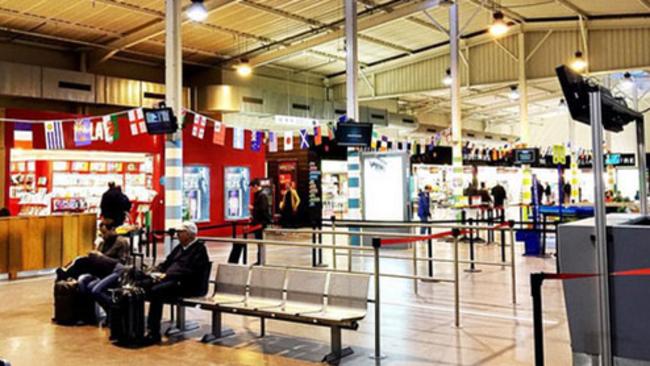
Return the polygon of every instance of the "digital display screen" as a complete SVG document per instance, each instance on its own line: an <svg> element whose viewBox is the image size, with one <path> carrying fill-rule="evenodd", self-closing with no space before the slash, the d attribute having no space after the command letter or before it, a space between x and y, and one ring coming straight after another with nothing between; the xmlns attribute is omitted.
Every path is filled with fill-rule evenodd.
<svg viewBox="0 0 650 366"><path fill-rule="evenodd" d="M538 157L538 149L514 149L514 159L515 164L532 164L537 163Z"/></svg>
<svg viewBox="0 0 650 366"><path fill-rule="evenodd" d="M151 109L143 108L143 112L146 126L149 134L161 134L174 133L178 128L176 121L176 118L170 108L165 108Z"/></svg>
<svg viewBox="0 0 650 366"><path fill-rule="evenodd" d="M613 165L617 166L621 164L621 155L619 154L607 154L606 156L606 160L605 164L608 165Z"/></svg>
<svg viewBox="0 0 650 366"><path fill-rule="evenodd" d="M370 145L372 133L372 124L368 123L338 123L336 131L336 143L341 146L362 147L369 147Z"/></svg>

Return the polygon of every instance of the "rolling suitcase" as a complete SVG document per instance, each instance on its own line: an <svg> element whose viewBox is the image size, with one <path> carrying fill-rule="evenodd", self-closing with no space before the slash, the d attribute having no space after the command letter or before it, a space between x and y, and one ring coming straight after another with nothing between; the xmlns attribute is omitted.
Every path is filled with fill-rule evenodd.
<svg viewBox="0 0 650 366"><path fill-rule="evenodd" d="M96 324L97 320L95 312L95 304L92 298L85 294L80 293L78 287L78 282L73 279L54 282L54 322L61 325Z"/></svg>
<svg viewBox="0 0 650 366"><path fill-rule="evenodd" d="M145 293L142 288L133 286L125 286L114 291L109 311L110 327L110 339L120 345L128 347L137 347L141 345L144 338L145 326L144 304L145 300Z"/></svg>

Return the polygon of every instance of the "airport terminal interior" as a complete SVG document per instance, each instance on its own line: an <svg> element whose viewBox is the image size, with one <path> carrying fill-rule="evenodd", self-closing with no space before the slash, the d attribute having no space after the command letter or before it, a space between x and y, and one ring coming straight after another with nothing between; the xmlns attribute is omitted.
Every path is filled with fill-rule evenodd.
<svg viewBox="0 0 650 366"><path fill-rule="evenodd" d="M650 255L648 203L649 133L644 124L650 101L650 0L0 0L0 366L43 365L313 365L507 365L650 366Z"/></svg>

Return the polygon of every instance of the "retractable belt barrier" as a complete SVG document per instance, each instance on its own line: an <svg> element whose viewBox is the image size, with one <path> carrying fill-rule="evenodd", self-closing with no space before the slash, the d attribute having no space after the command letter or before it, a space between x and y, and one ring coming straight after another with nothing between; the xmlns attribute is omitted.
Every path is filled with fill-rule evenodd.
<svg viewBox="0 0 650 366"><path fill-rule="evenodd" d="M542 295L541 289L544 280L571 280L600 277L604 274L596 273L549 273L541 272L539 273L531 273L530 277L531 285L531 293L533 304L534 345L535 349L535 366L544 366L544 347L543 324ZM610 277L649 276L650 276L650 268L641 268L629 270L612 272L606 275Z"/></svg>
<svg viewBox="0 0 650 366"><path fill-rule="evenodd" d="M453 230L443 232L429 235L420 235L401 238L380 238L381 245L391 245L402 244L420 241L432 239L439 239L447 237L453 237ZM461 230L459 235L463 235L467 230Z"/></svg>

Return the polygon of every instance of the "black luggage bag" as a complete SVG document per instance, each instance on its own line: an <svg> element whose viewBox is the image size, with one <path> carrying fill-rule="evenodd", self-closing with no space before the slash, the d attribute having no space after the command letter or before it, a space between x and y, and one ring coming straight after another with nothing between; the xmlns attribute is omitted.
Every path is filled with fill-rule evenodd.
<svg viewBox="0 0 650 366"><path fill-rule="evenodd" d="M133 286L126 286L114 290L112 300L109 311L110 329L110 339L120 345L128 347L137 347L142 345L144 339L145 325L145 312L144 308L145 296L145 292L142 288Z"/></svg>
<svg viewBox="0 0 650 366"><path fill-rule="evenodd" d="M58 324L63 325L93 324L97 323L94 300L88 295L79 292L78 283L75 279L55 281L54 290L54 316L53 321Z"/></svg>

